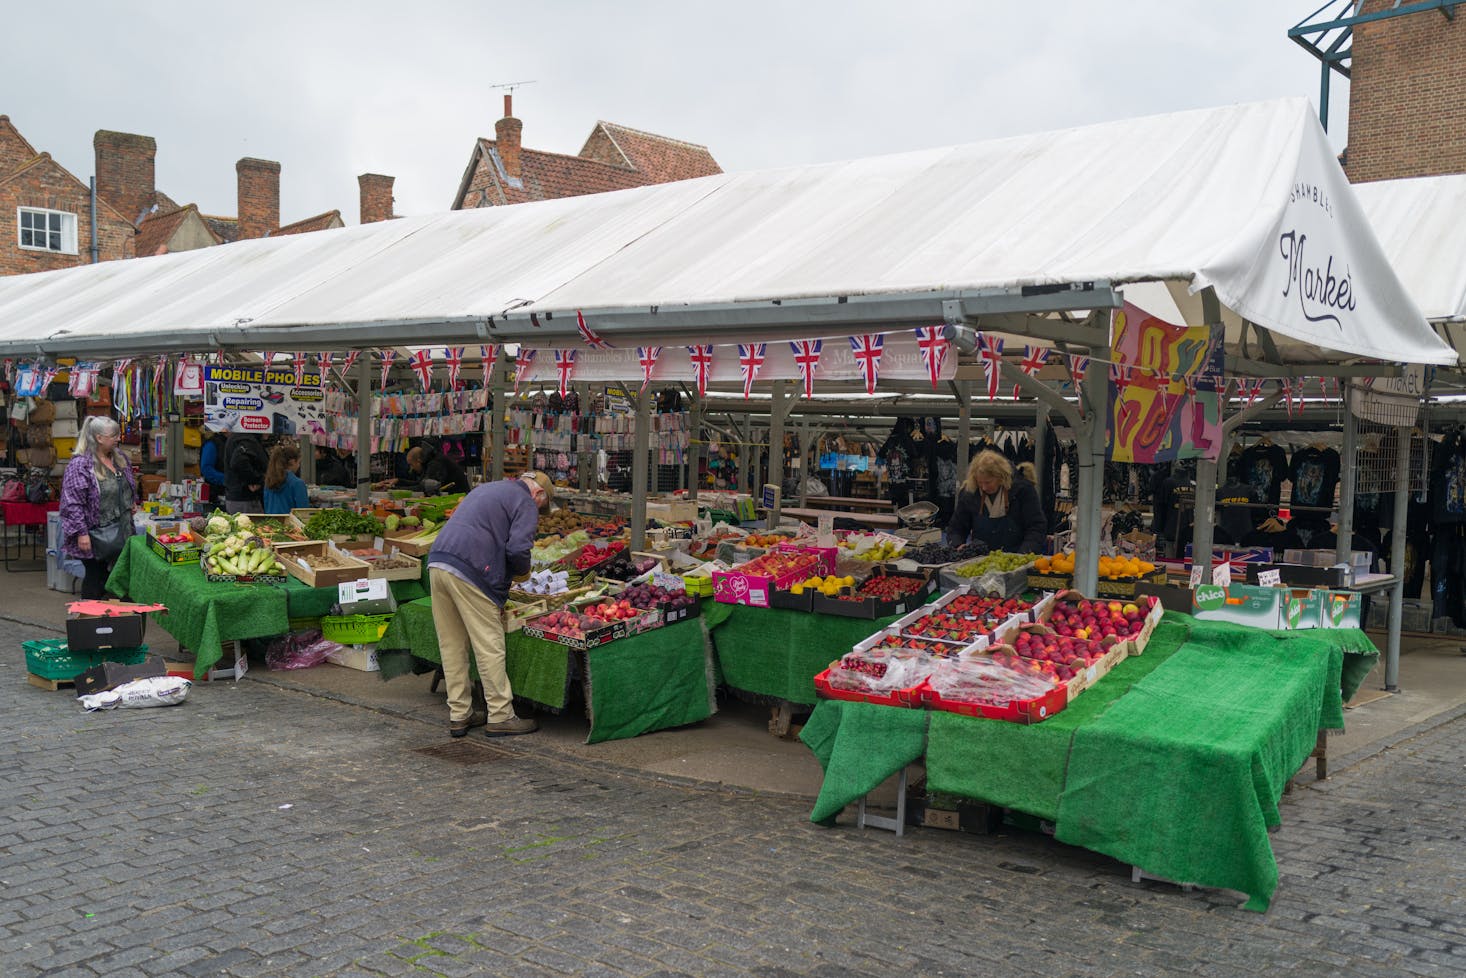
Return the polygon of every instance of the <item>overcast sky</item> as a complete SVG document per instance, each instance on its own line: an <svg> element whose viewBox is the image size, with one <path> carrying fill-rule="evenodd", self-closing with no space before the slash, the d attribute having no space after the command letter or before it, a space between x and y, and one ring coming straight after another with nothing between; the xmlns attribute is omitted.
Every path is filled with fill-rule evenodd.
<svg viewBox="0 0 1466 978"><path fill-rule="evenodd" d="M1165 112L1285 96L1319 97L1318 63L1285 35L1323 0L1135 0L1105 4L1075 0L901 0L897 2L542 2L531 4L301 0L224 4L85 1L62 6L26 4L7 10L8 45L0 66L0 108L39 151L46 151L84 181L93 173L92 135L99 128L146 134L157 139L156 186L176 200L222 216L237 213L234 163L247 155L281 162L283 223L336 208L351 225L358 216L357 173L394 175L397 214L417 214L448 209L477 137L490 136L502 109L501 83L529 81L513 93L525 147L574 155L599 118L706 145L725 170L738 171L876 155ZM1348 82L1335 76L1330 133L1341 147L1347 118Z"/></svg>

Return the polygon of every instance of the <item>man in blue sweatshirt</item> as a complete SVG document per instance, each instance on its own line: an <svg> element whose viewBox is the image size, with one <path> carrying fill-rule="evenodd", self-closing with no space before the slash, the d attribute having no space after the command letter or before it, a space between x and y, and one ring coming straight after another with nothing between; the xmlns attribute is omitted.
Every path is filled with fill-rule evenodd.
<svg viewBox="0 0 1466 978"><path fill-rule="evenodd" d="M511 686L507 675L503 608L512 578L528 572L539 513L548 507L554 483L543 472L529 472L518 478L479 485L464 498L439 533L428 555L434 622L439 643L450 716L450 736L464 737L472 726L485 725L487 737L532 733L539 728L535 720L518 718L513 711ZM470 648L484 691L488 715L472 712L472 684L470 676Z"/></svg>

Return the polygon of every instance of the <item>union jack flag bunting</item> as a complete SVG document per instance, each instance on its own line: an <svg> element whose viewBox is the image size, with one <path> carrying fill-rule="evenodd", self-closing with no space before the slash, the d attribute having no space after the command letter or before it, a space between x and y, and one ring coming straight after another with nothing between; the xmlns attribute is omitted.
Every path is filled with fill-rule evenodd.
<svg viewBox="0 0 1466 978"><path fill-rule="evenodd" d="M662 351L662 347L637 347L638 360L643 370L643 383L640 390L644 391L651 380L654 369Z"/></svg>
<svg viewBox="0 0 1466 978"><path fill-rule="evenodd" d="M460 375L465 347L459 346L444 348L444 357L448 373L448 386L450 391L458 391L460 384Z"/></svg>
<svg viewBox="0 0 1466 978"><path fill-rule="evenodd" d="M978 343L990 400L995 400L999 389L1003 348L1004 342L1001 337L990 334L980 334Z"/></svg>
<svg viewBox="0 0 1466 978"><path fill-rule="evenodd" d="M822 353L822 339L811 340L791 341L790 346L802 377L804 388L804 397L809 398L813 396L813 390L814 376Z"/></svg>
<svg viewBox="0 0 1466 978"><path fill-rule="evenodd" d="M934 390L937 387L944 362L951 342L945 337L945 326L916 327L917 343Z"/></svg>
<svg viewBox="0 0 1466 978"><path fill-rule="evenodd" d="M555 363L559 378L559 393L562 398L566 395L569 383L574 370L577 351L557 349L554 353Z"/></svg>
<svg viewBox="0 0 1466 978"><path fill-rule="evenodd" d="M360 357L361 351L357 350L350 350L345 356L341 370L344 375L348 375Z"/></svg>
<svg viewBox="0 0 1466 978"><path fill-rule="evenodd" d="M709 344L691 346L687 347L692 365L694 369L699 398L705 396L713 362L713 346Z"/></svg>
<svg viewBox="0 0 1466 978"><path fill-rule="evenodd" d="M1049 349L1045 347L1025 345L1025 355L1019 367L1026 376L1036 377L1042 366L1048 361ZM1015 384L1013 390L1013 398L1017 400L1020 390L1019 385Z"/></svg>
<svg viewBox="0 0 1466 978"><path fill-rule="evenodd" d="M1069 366L1072 380L1076 394L1079 394L1090 364L1090 358L1086 356L1075 355L1071 354L1069 358Z"/></svg>
<svg viewBox="0 0 1466 978"><path fill-rule="evenodd" d="M883 352L883 334L863 334L849 337L852 352L866 385L868 395L873 394L878 380L880 363Z"/></svg>
<svg viewBox="0 0 1466 978"><path fill-rule="evenodd" d="M295 383L298 386L304 383L304 377L308 362L308 355L304 352L297 352L293 354L292 362L294 371Z"/></svg>
<svg viewBox="0 0 1466 978"><path fill-rule="evenodd" d="M516 362L514 393L517 396L522 381L526 379L533 367L536 351L521 347Z"/></svg>
<svg viewBox="0 0 1466 978"><path fill-rule="evenodd" d="M396 357L396 350L389 348L380 352L381 358L381 368L380 385L382 389L386 389L389 374Z"/></svg>
<svg viewBox="0 0 1466 978"><path fill-rule="evenodd" d="M577 309L576 313L577 327L586 344L595 349L611 349L611 344L607 343L603 338L588 326L581 312Z"/></svg>
<svg viewBox="0 0 1466 978"><path fill-rule="evenodd" d="M273 351L264 351L259 355L261 356L263 365L266 371L270 369L273 363L275 352Z"/></svg>
<svg viewBox="0 0 1466 978"><path fill-rule="evenodd" d="M328 381L330 372L333 365L334 356L333 352L327 351L317 353L317 362L323 385Z"/></svg>
<svg viewBox="0 0 1466 978"><path fill-rule="evenodd" d="M418 376L422 388L426 392L431 389L433 359L428 349L421 349L411 355L409 359L409 366Z"/></svg>
<svg viewBox="0 0 1466 978"><path fill-rule="evenodd" d="M739 344L739 354L740 370L744 383L744 395L746 400L750 395L752 386L765 360L767 343L757 344Z"/></svg>
<svg viewBox="0 0 1466 978"><path fill-rule="evenodd" d="M495 344L480 345L481 364L484 382L486 386L491 377L493 367L497 360L499 346Z"/></svg>

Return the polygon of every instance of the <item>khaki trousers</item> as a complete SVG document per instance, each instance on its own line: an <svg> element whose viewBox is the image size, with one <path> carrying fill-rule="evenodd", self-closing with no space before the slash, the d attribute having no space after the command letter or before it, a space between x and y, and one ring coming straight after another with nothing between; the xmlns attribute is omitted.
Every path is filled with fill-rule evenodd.
<svg viewBox="0 0 1466 978"><path fill-rule="evenodd" d="M502 609L476 587L439 568L429 568L434 623L439 644L451 721L468 720L472 710L472 682L470 676L470 648L484 690L489 723L498 723L514 718L511 689L506 669L506 651Z"/></svg>

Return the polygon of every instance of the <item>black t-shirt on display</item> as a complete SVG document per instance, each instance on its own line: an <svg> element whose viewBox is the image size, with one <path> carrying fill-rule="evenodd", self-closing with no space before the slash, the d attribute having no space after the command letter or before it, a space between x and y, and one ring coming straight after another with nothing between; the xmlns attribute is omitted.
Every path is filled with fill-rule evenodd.
<svg viewBox="0 0 1466 978"><path fill-rule="evenodd" d="M1288 475L1287 456L1281 447L1270 443L1259 442L1246 449L1242 454L1238 464L1239 478L1253 487L1259 502L1277 505L1281 498L1281 484ZM1266 517L1265 511L1259 511L1258 521Z"/></svg>
<svg viewBox="0 0 1466 978"><path fill-rule="evenodd" d="M1217 542L1244 543L1252 532L1259 513L1266 511L1240 504L1256 503L1260 501L1253 485L1234 479L1217 490L1217 526L1229 539L1223 540L1219 538Z"/></svg>
<svg viewBox="0 0 1466 978"><path fill-rule="evenodd" d="M1340 455L1333 448L1321 449L1312 445L1295 451L1290 466L1292 489L1291 501L1294 506L1313 507L1333 507L1340 468ZM1327 525L1329 513L1324 512L1294 513L1294 526L1305 527Z"/></svg>

